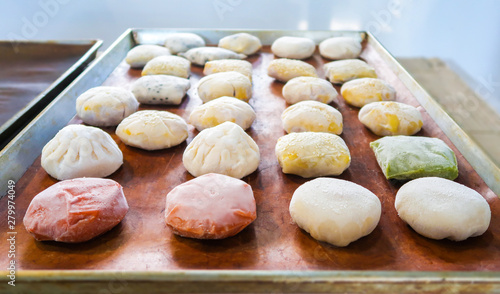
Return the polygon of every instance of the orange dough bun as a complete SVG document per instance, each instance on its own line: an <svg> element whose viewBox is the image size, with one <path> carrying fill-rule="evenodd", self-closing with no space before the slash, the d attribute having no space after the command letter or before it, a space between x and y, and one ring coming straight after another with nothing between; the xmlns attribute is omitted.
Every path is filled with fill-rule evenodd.
<svg viewBox="0 0 500 294"><path fill-rule="evenodd" d="M256 219L256 208L255 199L251 187L243 181L227 176L213 173L209 173L201 176L177 186L167 194L165 216L166 223L172 230L176 234L185 237L201 239L223 239L237 234Z"/></svg>
<svg viewBox="0 0 500 294"><path fill-rule="evenodd" d="M125 216L129 208L120 184L110 179L92 178L77 178L59 182L42 191L33 198L28 208L23 221L26 229L38 241L51 240L70 243L84 242L104 233L116 226Z"/></svg>

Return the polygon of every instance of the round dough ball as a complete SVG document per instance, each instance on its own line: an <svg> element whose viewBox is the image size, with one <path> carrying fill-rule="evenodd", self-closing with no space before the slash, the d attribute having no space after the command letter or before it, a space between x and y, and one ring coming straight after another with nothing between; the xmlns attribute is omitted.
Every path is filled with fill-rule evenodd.
<svg viewBox="0 0 500 294"><path fill-rule="evenodd" d="M84 123L95 126L100 126L104 127L109 126L117 126L124 118L137 111L139 103L131 91L122 88L103 86L99 86L88 90L79 96L76 100L76 109L77 115L81 118Z"/></svg>
<svg viewBox="0 0 500 294"><path fill-rule="evenodd" d="M276 59L271 62L268 68L268 75L273 78L277 79L279 81L283 82L287 82L292 79L298 77L304 76L313 77L318 77L316 70L313 66L305 62L299 60L295 60L283 58L279 59Z"/></svg>
<svg viewBox="0 0 500 294"><path fill-rule="evenodd" d="M122 221L128 211L129 207L120 184L110 179L90 178L79 178L59 182L42 191L33 198L27 210L23 220L25 228L38 241L50 240L69 243L85 242L108 231Z"/></svg>
<svg viewBox="0 0 500 294"><path fill-rule="evenodd" d="M262 45L259 38L255 36L251 35L247 33L239 33L227 36L219 40L218 47L224 48L235 52L240 53L247 55L251 55L254 54L261 49Z"/></svg>
<svg viewBox="0 0 500 294"><path fill-rule="evenodd" d="M188 79L167 75L153 75L149 76L144 76L135 81L132 85L132 92L138 101L143 104L154 104L179 105L182 101L182 99L186 94L190 87L190 83Z"/></svg>
<svg viewBox="0 0 500 294"><path fill-rule="evenodd" d="M81 125L68 125L59 131L52 140L47 143L42 150L41 159L41 165L49 175L59 180L63 180L82 177L105 177L115 172L123 163L123 155L118 146L109 134L98 128Z"/></svg>
<svg viewBox="0 0 500 294"><path fill-rule="evenodd" d="M172 54L176 54L187 51L192 48L201 47L205 46L205 41L200 36L193 33L173 33L166 36L165 43L164 42L165 47L169 48Z"/></svg>
<svg viewBox="0 0 500 294"><path fill-rule="evenodd" d="M226 59L244 59L247 57L246 55L237 53L223 48L213 47L201 47L197 48L194 48L184 53L180 53L179 55L186 58L194 64L200 66L204 66L206 62L215 60Z"/></svg>
<svg viewBox="0 0 500 294"><path fill-rule="evenodd" d="M190 115L189 120L192 125L196 127L196 129L200 131L204 129L213 127L227 121L235 123L245 130L248 129L256 118L256 114L252 107L247 103L233 97L228 97L224 96L213 100L194 108Z"/></svg>
<svg viewBox="0 0 500 294"><path fill-rule="evenodd" d="M418 109L410 105L396 102L372 102L362 107L359 112L358 115L359 120L374 133L379 136L402 135L412 135L420 131L423 124L423 119Z"/></svg>
<svg viewBox="0 0 500 294"><path fill-rule="evenodd" d="M207 62L204 67L203 74L208 75L221 72L235 71L240 73L248 77L251 82L252 80L252 64L246 60L226 59L222 59L220 60L216 60Z"/></svg>
<svg viewBox="0 0 500 294"><path fill-rule="evenodd" d="M199 81L197 88L198 94L200 98L204 103L217 98L224 96L236 97L237 98L244 101L248 101L252 95L252 82L245 76L239 72L231 71L229 72L224 72L212 74L204 77Z"/></svg>
<svg viewBox="0 0 500 294"><path fill-rule="evenodd" d="M323 41L319 44L319 52L322 57L334 60L343 59L355 59L360 55L362 48L360 41L354 38L350 37L332 37L334 38L329 38Z"/></svg>
<svg viewBox="0 0 500 294"><path fill-rule="evenodd" d="M161 56L153 59L146 64L142 72L142 76L151 75L170 75L179 77L184 78L188 78L190 74L190 62L184 58L176 56Z"/></svg>
<svg viewBox="0 0 500 294"><path fill-rule="evenodd" d="M290 213L293 220L298 226L307 232L314 238L320 241L324 241L336 246L343 247L371 233L376 227L380 219L381 213L381 203L377 196L367 189L359 185L349 181L331 178L318 178L305 183L297 188L292 197L289 208Z"/></svg>
<svg viewBox="0 0 500 294"><path fill-rule="evenodd" d="M139 45L132 48L127 54L125 61L133 68L140 68L145 66L147 62L148 62L154 58L160 56L167 56L171 54L169 49L161 46L155 45Z"/></svg>
<svg viewBox="0 0 500 294"><path fill-rule="evenodd" d="M255 142L241 127L234 123L230 122L225 122L217 126L203 130L196 136L186 148L183 157L183 164L190 174L196 177L208 173L217 173L226 175L237 178L242 178L254 172L258 167L260 159L260 155L258 146Z"/></svg>
<svg viewBox="0 0 500 294"><path fill-rule="evenodd" d="M285 58L298 59L304 59L308 58L312 56L315 50L315 45L314 41L308 38L300 37L293 37L285 36L277 39L272 43L271 50L273 54L279 57Z"/></svg>
<svg viewBox="0 0 500 294"><path fill-rule="evenodd" d="M220 174L210 173L191 180L176 187L168 193L166 198L165 219L166 223L172 230L176 234L185 237L201 239L221 239L233 236L241 231L256 219L256 204L251 186L240 180Z"/></svg>
<svg viewBox="0 0 500 294"><path fill-rule="evenodd" d="M123 120L118 126L116 130L116 135L127 145L147 150L155 150L169 148L177 145L185 141L188 136L188 127L185 121L178 115L166 111L146 110L137 112Z"/></svg>
<svg viewBox="0 0 500 294"><path fill-rule="evenodd" d="M288 133L297 132L324 132L339 135L342 133L343 127L343 118L341 113L336 109L329 105L315 101L303 101L289 107L282 113L281 118L284 130Z"/></svg>
<svg viewBox="0 0 500 294"><path fill-rule="evenodd" d="M325 74L328 80L333 83L337 84L341 84L348 81L355 79L364 78L378 78L374 68L363 61L356 59L346 59L342 60L330 62L324 65Z"/></svg>
<svg viewBox="0 0 500 294"><path fill-rule="evenodd" d="M395 207L401 219L407 223L418 233L426 237L437 240L446 238L456 241L461 241L471 237L482 235L488 229L491 218L491 211L488 203L479 193L474 190L453 181L437 177L428 177L413 180L402 186L396 194Z"/></svg>
<svg viewBox="0 0 500 294"><path fill-rule="evenodd" d="M312 100L318 101L327 104L333 101L338 102L338 94L336 90L331 83L323 79L315 77L297 77L288 81L285 85L282 90L282 94L287 103L294 104L301 101Z"/></svg>
<svg viewBox="0 0 500 294"><path fill-rule="evenodd" d="M342 138L334 134L318 132L302 132L298 133L291 133L279 138L275 148L275 153L282 168L283 173L298 175L305 178L334 175L340 175L343 171L349 167L351 159L349 150Z"/></svg>
<svg viewBox="0 0 500 294"><path fill-rule="evenodd" d="M342 85L341 90L341 94L347 103L353 106L362 107L372 102L385 101L390 101L395 99L396 92L392 86L388 83L380 79L372 78L363 78L350 81Z"/></svg>

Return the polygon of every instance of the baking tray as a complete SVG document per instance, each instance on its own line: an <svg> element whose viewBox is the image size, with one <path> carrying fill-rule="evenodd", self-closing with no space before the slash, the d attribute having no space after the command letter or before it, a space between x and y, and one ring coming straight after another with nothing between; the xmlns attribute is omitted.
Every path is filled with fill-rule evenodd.
<svg viewBox="0 0 500 294"><path fill-rule="evenodd" d="M64 89L68 86L71 81L78 76L91 61L95 59L98 48L102 45L102 40L75 40L53 41L0 41L0 99L0 150L52 100Z"/></svg>
<svg viewBox="0 0 500 294"><path fill-rule="evenodd" d="M365 38L362 58L375 66L380 77L390 82L398 92L397 100L423 107L424 127L419 135L438 137L446 141L455 151L458 157L460 174L458 180L485 195L492 208L492 225L483 236L460 242L430 240L415 233L398 218L393 206L393 199L400 183L385 180L367 143L378 138L357 121L357 110L340 101L336 106L344 115L344 138L351 151L352 166L339 177L353 181L367 187L381 198L383 213L379 225L373 233L344 248L338 248L316 241L293 224L288 213L289 200L294 190L307 180L296 176L282 174L274 154L274 143L283 133L279 117L286 105L280 94L283 85L266 76L267 64L274 58L267 47L258 55L248 58L254 67L253 87L254 96L249 102L257 111L257 118L249 132L261 148L261 162L258 171L244 178L253 187L258 207L258 218L254 223L235 237L217 241L199 241L173 236L163 223L164 196L175 186L192 178L184 169L180 158L187 143L167 150L149 152L125 146L114 136L112 127L106 129L119 144L125 159L124 166L110 177L123 185L131 208L123 222L108 233L83 244L60 244L53 242L36 242L26 232L20 222L30 201L35 194L56 182L41 169L39 155L43 146L68 122L79 123L74 117L75 98L89 88L99 85L127 86L140 76L140 70L131 70L123 61L127 51L137 43L160 43L165 35L176 30L162 29L131 29L126 32L8 145L0 155L0 164L9 168L1 170L2 191L6 191L5 183L10 179L16 181L17 249L18 254L17 291L36 290L41 293L83 293L91 291L130 293L145 292L391 292L408 293L420 291L440 293L461 291L475 293L500 292L500 228L494 225L499 223L500 201L495 194L499 191L499 170L487 157L408 74L370 33L362 32L312 31L246 31L258 36L267 46L278 37L287 35L306 36L318 42L330 36L357 35ZM201 103L192 87L179 107L144 107L172 111L186 118L193 107ZM203 36L209 44L216 44L221 37L237 32L232 30L187 30ZM0 228L6 232L6 198L0 207ZM308 62L318 67L320 76L325 76L320 65L325 62L317 53ZM202 68L193 66L191 80L193 87L202 76ZM0 290L9 290L6 275L4 271ZM191 126L188 142L198 133ZM0 256L1 264L6 266L7 256ZM1 244L0 252L7 252L6 244Z"/></svg>

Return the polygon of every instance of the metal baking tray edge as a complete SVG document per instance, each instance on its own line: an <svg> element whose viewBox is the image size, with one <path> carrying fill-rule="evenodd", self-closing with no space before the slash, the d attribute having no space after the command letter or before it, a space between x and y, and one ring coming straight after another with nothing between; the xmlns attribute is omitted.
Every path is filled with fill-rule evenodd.
<svg viewBox="0 0 500 294"><path fill-rule="evenodd" d="M14 294L36 289L39 293L85 293L99 289L106 293L125 293L152 292L156 293L177 292L311 292L396 292L400 293L431 292L439 293L464 292L477 293L500 292L500 272L470 272L370 271L297 271L219 270L132 271L96 270L24 270L16 272L18 280L15 288L8 285L7 271L0 271L0 291L8 290ZM332 36L357 34L367 39L381 55L402 81L411 91L492 190L498 195L500 194L500 170L474 142L458 126L434 100L397 62L377 40L370 33L346 31L274 31L183 29L128 29L92 64L53 101L8 145L0 153L0 164L2 168L0 176L0 195L5 195L8 179L17 181L40 154L43 147L75 114L74 105L75 98L89 88L100 85L123 59L128 51L136 42L147 43L158 43L152 36L175 31L190 31L201 35L211 43L215 43L221 36L237 32L248 32L258 35L264 44L269 44L274 38L285 35L307 35L316 41Z"/></svg>
<svg viewBox="0 0 500 294"><path fill-rule="evenodd" d="M129 271L24 271L19 273L14 293L24 293L28 290L37 289L37 293L89 293L97 290L101 293L268 293L427 293L497 293L500 289L500 278L498 272L486 272L478 274L474 272L415 272L393 271L270 271L248 270L200 270L178 271L143 271L139 272Z"/></svg>
<svg viewBox="0 0 500 294"><path fill-rule="evenodd" d="M19 111L12 116L7 122L0 126L0 145L3 145L2 141L12 138L22 128L24 119L30 119L36 111L35 107L43 102L56 97L72 79L79 75L90 62L95 59L98 49L102 46L103 40L58 40L36 41L27 40L16 42L19 44L42 44L51 43L67 45L92 45L83 56L69 68L42 92L39 94Z"/></svg>

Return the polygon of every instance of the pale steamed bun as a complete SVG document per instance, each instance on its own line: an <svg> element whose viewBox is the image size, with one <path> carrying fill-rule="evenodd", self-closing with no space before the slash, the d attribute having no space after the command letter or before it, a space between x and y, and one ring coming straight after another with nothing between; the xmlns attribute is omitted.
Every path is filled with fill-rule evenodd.
<svg viewBox="0 0 500 294"><path fill-rule="evenodd" d="M239 178L245 177L255 171L259 165L260 155L258 146L255 142L241 127L234 123L230 122L225 122L217 126L203 130L196 136L186 148L183 157L183 163L186 169L195 177L209 173L217 173Z"/></svg>
<svg viewBox="0 0 500 294"><path fill-rule="evenodd" d="M199 47L191 49L184 53L180 53L179 55L188 59L192 63L199 66L204 66L206 62L215 60L226 59L244 59L248 56L238 53L223 48L213 47Z"/></svg>
<svg viewBox="0 0 500 294"><path fill-rule="evenodd" d="M256 118L256 114L252 107L247 103L233 97L220 97L194 108L189 117L189 122L200 131L204 129L216 126L224 122L229 121L235 123L245 130L248 129Z"/></svg>
<svg viewBox="0 0 500 294"><path fill-rule="evenodd" d="M392 86L387 82L380 79L372 78L360 78L347 82L341 86L341 94L347 103L353 106L362 107L367 104L372 102L385 101L390 101L395 99L396 92Z"/></svg>
<svg viewBox="0 0 500 294"><path fill-rule="evenodd" d="M190 87L190 83L188 79L178 77L169 75L152 75L150 76L143 76L134 82L131 87L131 91L139 102L143 104L155 104L178 105L182 102L182 99L186 94Z"/></svg>
<svg viewBox="0 0 500 294"><path fill-rule="evenodd" d="M397 193L395 201L395 207L401 219L407 223L418 233L426 237L437 240L447 238L456 241L466 240L467 238L481 235L488 229L491 218L491 211L488 203L478 192L465 186L450 180L436 177L428 177L413 180L402 186Z"/></svg>
<svg viewBox="0 0 500 294"><path fill-rule="evenodd" d="M166 36L164 43L165 47L169 48L172 54L176 54L187 51L192 48L201 47L205 46L205 42L202 37L193 33L173 33Z"/></svg>
<svg viewBox="0 0 500 294"><path fill-rule="evenodd" d="M139 45L134 47L128 52L125 61L133 68L140 68L144 66L148 62L154 58L160 56L167 56L171 54L169 49L161 46L155 45Z"/></svg>
<svg viewBox="0 0 500 294"><path fill-rule="evenodd" d="M252 95L252 83L248 78L239 72L231 71L227 72L222 72L209 75L202 78L199 82L197 88L198 94L201 100L205 102L224 96L236 97L237 98L244 101L248 101Z"/></svg>
<svg viewBox="0 0 500 294"><path fill-rule="evenodd" d="M251 55L256 53L262 46L260 40L255 36L251 35L247 33L238 33L232 35L226 36L219 40L218 47L219 47L247 55Z"/></svg>
<svg viewBox="0 0 500 294"><path fill-rule="evenodd" d="M181 144L188 136L188 127L185 121L178 115L166 111L146 110L137 112L123 120L118 126L116 130L117 136L127 145L147 150L155 150L167 148Z"/></svg>
<svg viewBox="0 0 500 294"><path fill-rule="evenodd" d="M59 131L52 140L47 143L42 150L41 159L41 165L48 174L59 180L63 180L82 177L105 177L116 171L123 164L123 155L118 146L109 134L98 128L81 125L68 125Z"/></svg>
<svg viewBox="0 0 500 294"><path fill-rule="evenodd" d="M358 59L345 59L327 63L324 66L325 75L329 81L335 84L341 84L348 81L355 79L364 78L378 78L374 68L365 62Z"/></svg>
<svg viewBox="0 0 500 294"><path fill-rule="evenodd" d="M144 67L142 72L142 76L153 75L170 75L179 77L184 78L188 78L190 74L190 62L184 58L176 56L161 56L153 59L148 62Z"/></svg>
<svg viewBox="0 0 500 294"><path fill-rule="evenodd" d="M379 136L400 135L412 135L420 131L423 124L423 119L418 109L410 105L391 101L389 102L373 102L366 105L361 108L358 114L359 120L374 133Z"/></svg>
<svg viewBox="0 0 500 294"><path fill-rule="evenodd" d="M298 175L305 178L333 175L340 175L343 171L349 167L351 159L349 150L342 138L334 134L318 132L303 132L299 133L291 133L279 138L275 148L275 153L282 168L283 173Z"/></svg>
<svg viewBox="0 0 500 294"><path fill-rule="evenodd" d="M305 59L311 57L313 54L315 49L315 45L314 41L308 38L300 37L295 37L286 36L278 38L274 41L271 47L273 54L279 57L285 58L298 59Z"/></svg>
<svg viewBox="0 0 500 294"><path fill-rule="evenodd" d="M303 61L283 58L279 58L281 59L276 59L271 62L268 67L268 75L273 78L277 79L279 81L283 82L287 82L294 78L303 76L314 77L318 76L315 68L311 65Z"/></svg>
<svg viewBox="0 0 500 294"><path fill-rule="evenodd" d="M341 59L352 59L356 58L360 55L362 48L361 44L359 40L351 37L332 37L334 38L329 38L323 41L319 44L319 49L320 55L326 58L334 60Z"/></svg>
<svg viewBox="0 0 500 294"><path fill-rule="evenodd" d="M81 118L84 123L95 126L116 126L126 117L138 110L139 103L131 91L121 88L115 87L101 86L99 87L91 88L79 96L76 100L76 109L77 115Z"/></svg>
<svg viewBox="0 0 500 294"><path fill-rule="evenodd" d="M302 101L291 106L286 109L281 116L283 127L287 133L296 132L326 132L338 135L342 134L343 126L343 118L341 113L336 109L329 105L315 101Z"/></svg>
<svg viewBox="0 0 500 294"><path fill-rule="evenodd" d="M328 104L333 101L338 102L338 94L336 90L331 83L323 79L315 77L297 77L288 81L285 85L282 90L282 94L287 103L292 104L302 101L313 100Z"/></svg>
<svg viewBox="0 0 500 294"><path fill-rule="evenodd" d="M357 184L343 180L331 178L319 178L302 184L294 193L290 203L289 210L292 218L299 227L311 234L312 237L320 241L324 241L339 247L346 246L362 237L371 233L375 228L380 220L381 212L381 203L377 196L365 188Z"/></svg>
<svg viewBox="0 0 500 294"><path fill-rule="evenodd" d="M235 71L240 73L244 75L250 79L251 82L252 78L252 64L246 60L228 59L223 59L217 60L207 62L204 67L203 74L208 75L221 72Z"/></svg>

